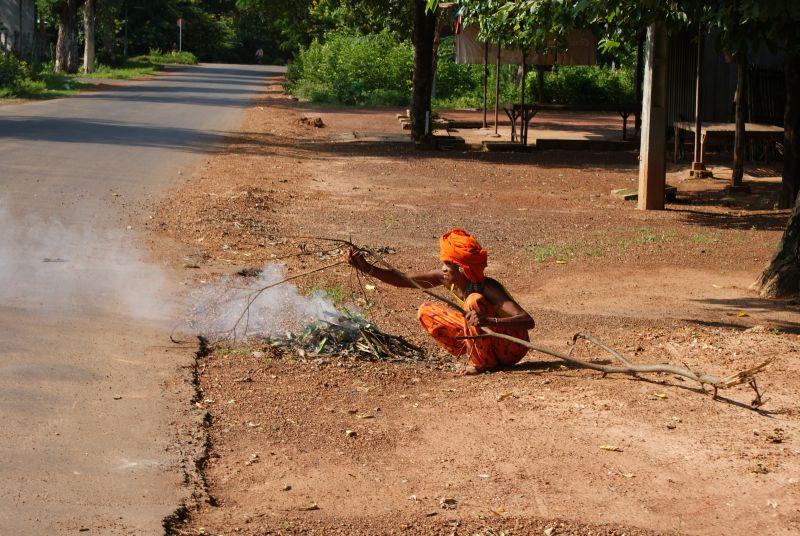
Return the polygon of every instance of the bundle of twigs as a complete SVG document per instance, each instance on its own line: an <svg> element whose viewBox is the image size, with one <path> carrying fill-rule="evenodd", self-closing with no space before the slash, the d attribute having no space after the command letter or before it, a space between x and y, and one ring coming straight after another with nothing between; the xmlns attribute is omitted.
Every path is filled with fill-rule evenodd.
<svg viewBox="0 0 800 536"><path fill-rule="evenodd" d="M289 331L280 336L273 336L265 340L270 346L281 348L292 348L302 357L323 357L327 356L348 357L373 361L420 361L424 356L422 349L397 336L385 332L353 311L345 311L339 316L331 316L311 322L297 333Z"/></svg>

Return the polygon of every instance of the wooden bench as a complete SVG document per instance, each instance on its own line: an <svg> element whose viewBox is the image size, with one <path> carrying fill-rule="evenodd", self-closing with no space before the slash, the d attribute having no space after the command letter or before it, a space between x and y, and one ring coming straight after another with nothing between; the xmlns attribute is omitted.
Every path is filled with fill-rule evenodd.
<svg viewBox="0 0 800 536"><path fill-rule="evenodd" d="M607 104L594 105L533 103L525 105L524 116L521 104L508 105L503 107L504 111L511 121L511 142L516 141L516 120L520 119L520 140L523 144L527 144L527 138L529 123L539 111L562 112L576 111L585 112L611 112L618 113L622 119L622 140L627 142L627 125L629 117L637 111L638 107L634 104L623 104L619 105Z"/></svg>

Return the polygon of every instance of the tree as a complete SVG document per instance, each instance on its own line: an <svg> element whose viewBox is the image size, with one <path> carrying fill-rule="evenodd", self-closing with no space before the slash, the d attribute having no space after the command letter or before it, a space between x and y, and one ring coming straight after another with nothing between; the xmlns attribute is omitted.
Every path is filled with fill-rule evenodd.
<svg viewBox="0 0 800 536"><path fill-rule="evenodd" d="M95 0L86 0L83 9L84 31L84 49L83 68L86 73L92 73L95 69Z"/></svg>
<svg viewBox="0 0 800 536"><path fill-rule="evenodd" d="M55 71L70 73L77 73L79 64L79 55L77 29L78 11L84 0L59 0L55 6L55 10L58 15L58 34L55 57Z"/></svg>
<svg viewBox="0 0 800 536"><path fill-rule="evenodd" d="M428 9L427 0L414 0L414 11L412 40L414 48L414 66L412 80L411 131L412 139L418 143L425 143L430 139L431 103L434 74L433 70L434 38L438 18L435 9Z"/></svg>

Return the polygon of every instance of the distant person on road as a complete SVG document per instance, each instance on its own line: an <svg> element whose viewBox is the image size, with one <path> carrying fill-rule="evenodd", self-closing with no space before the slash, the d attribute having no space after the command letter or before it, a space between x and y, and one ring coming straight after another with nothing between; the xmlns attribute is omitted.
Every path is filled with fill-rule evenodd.
<svg viewBox="0 0 800 536"><path fill-rule="evenodd" d="M264 54L263 48L259 48L255 53L256 62L259 66L263 64L263 60Z"/></svg>
<svg viewBox="0 0 800 536"><path fill-rule="evenodd" d="M535 326L533 318L510 296L501 283L483 275L487 264L487 252L472 235L460 229L453 229L443 234L439 240L441 269L409 276L415 282L423 288L445 286L465 311L466 315L445 306L437 304L422 304L418 311L418 318L425 330L450 353L456 356L468 356L468 363L463 374L473 374L515 364L523 358L528 349L520 344L496 338L458 339L462 336L473 336L481 333L481 326L528 341L528 331ZM396 273L369 263L361 252L351 248L347 257L348 263L360 271L396 287L415 288L411 283Z"/></svg>

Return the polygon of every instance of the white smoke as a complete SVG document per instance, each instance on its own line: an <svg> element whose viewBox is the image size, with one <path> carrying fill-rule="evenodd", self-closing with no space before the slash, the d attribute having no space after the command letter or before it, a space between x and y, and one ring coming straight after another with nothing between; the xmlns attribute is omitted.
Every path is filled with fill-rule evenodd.
<svg viewBox="0 0 800 536"><path fill-rule="evenodd" d="M133 243L133 233L118 230L101 231L86 224L71 226L54 219L46 219L32 215L14 215L0 204L0 301L9 306L34 307L45 315L49 311L70 312L91 309L147 320L163 320L171 316L168 305L166 276L161 268L141 259Z"/></svg>
<svg viewBox="0 0 800 536"><path fill-rule="evenodd" d="M228 339L243 340L254 337L263 338L280 337L318 320L328 320L341 321L342 315L331 300L320 290L310 295L301 294L296 285L286 282L257 293L261 289L286 278L286 266L279 264L266 264L258 277L246 282L239 278L226 277L218 283L207 285L192 293L191 302L195 304L190 320L197 332L213 340Z"/></svg>

